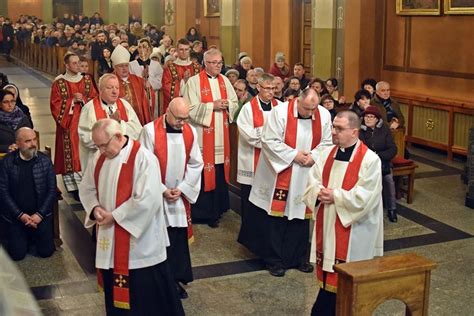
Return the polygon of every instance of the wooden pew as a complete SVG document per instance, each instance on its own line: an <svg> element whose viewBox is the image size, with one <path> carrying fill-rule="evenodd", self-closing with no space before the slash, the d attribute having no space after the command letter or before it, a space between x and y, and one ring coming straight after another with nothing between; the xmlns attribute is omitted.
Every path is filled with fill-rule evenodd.
<svg viewBox="0 0 474 316"><path fill-rule="evenodd" d="M334 266L334 270L338 273L338 283L336 309L336 316L372 315L377 306L390 299L398 299L404 302L406 306L406 315L428 315L428 307L431 270L436 269L436 263L414 253L402 254L402 255L382 257L374 259L340 264Z"/></svg>

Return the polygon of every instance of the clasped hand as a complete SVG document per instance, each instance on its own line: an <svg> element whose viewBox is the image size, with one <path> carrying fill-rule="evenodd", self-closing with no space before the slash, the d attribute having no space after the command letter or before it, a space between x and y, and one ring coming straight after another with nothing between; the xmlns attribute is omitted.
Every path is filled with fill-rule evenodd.
<svg viewBox="0 0 474 316"><path fill-rule="evenodd" d="M175 188L176 189L168 189L164 191L163 195L168 202L173 202L177 201L180 197L181 196L181 192L179 189Z"/></svg>
<svg viewBox="0 0 474 316"><path fill-rule="evenodd" d="M294 157L294 162L295 162L301 165L301 166L310 167L314 164L314 161L310 152L298 151L298 152L295 158Z"/></svg>
<svg viewBox="0 0 474 316"><path fill-rule="evenodd" d="M94 216L98 225L101 226L113 224L115 220L114 219L112 213L106 210L102 207L100 206L98 206L94 208Z"/></svg>

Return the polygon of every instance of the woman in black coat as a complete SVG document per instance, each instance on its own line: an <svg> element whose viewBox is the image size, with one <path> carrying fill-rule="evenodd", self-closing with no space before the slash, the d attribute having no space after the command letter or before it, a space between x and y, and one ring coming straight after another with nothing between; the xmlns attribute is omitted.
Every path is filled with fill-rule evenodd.
<svg viewBox="0 0 474 316"><path fill-rule="evenodd" d="M396 144L395 144L389 127L385 124L381 118L381 114L376 106L368 106L363 113L363 120L359 134L359 138L373 151L378 155L381 160L383 183L383 194L384 204L388 211L388 217L391 222L397 222L396 205L396 197L395 186L392 173L392 167L391 160L396 156L397 150Z"/></svg>
<svg viewBox="0 0 474 316"><path fill-rule="evenodd" d="M15 133L19 128L24 127L32 127L29 121L27 116L23 113L21 109L16 106L16 102L14 96L10 91L4 90L0 90L0 153L7 153L16 150L16 146Z"/></svg>

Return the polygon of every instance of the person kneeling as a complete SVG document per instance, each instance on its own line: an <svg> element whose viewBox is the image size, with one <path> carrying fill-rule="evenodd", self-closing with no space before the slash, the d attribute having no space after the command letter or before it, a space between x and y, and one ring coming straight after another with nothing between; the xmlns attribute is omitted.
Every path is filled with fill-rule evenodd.
<svg viewBox="0 0 474 316"><path fill-rule="evenodd" d="M16 144L18 149L6 155L0 164L0 197L2 208L2 217L8 222L7 243L7 250L11 258L16 261L22 260L26 255L30 240L35 244L37 255L44 258L51 256L55 249L53 238L52 212L54 201L56 197L56 177L51 160L44 154L37 151L37 144L36 133L28 127L22 127L16 133Z"/></svg>

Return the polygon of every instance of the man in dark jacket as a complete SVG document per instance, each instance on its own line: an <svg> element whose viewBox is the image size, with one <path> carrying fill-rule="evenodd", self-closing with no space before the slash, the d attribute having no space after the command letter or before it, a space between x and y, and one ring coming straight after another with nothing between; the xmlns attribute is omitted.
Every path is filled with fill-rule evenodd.
<svg viewBox="0 0 474 316"><path fill-rule="evenodd" d="M383 81L381 81L376 84L376 94L369 104L377 106L381 114L383 121L389 125L390 129L404 128L405 122L403 114L397 101L391 98L390 87L390 83Z"/></svg>
<svg viewBox="0 0 474 316"><path fill-rule="evenodd" d="M10 18L6 18L4 23L2 27L3 47L3 51L6 56L7 60L10 61L11 59L10 55L10 51L13 49L14 43L14 30L11 24Z"/></svg>
<svg viewBox="0 0 474 316"><path fill-rule="evenodd" d="M52 255L54 251L52 215L53 205L56 194L56 178L51 160L44 154L37 151L37 141L35 132L27 127L18 129L16 137L17 150L8 154L0 162L0 191L1 215L7 222L7 250L11 258L16 261L23 259L26 255L30 241L35 244L37 255L44 258Z"/></svg>

